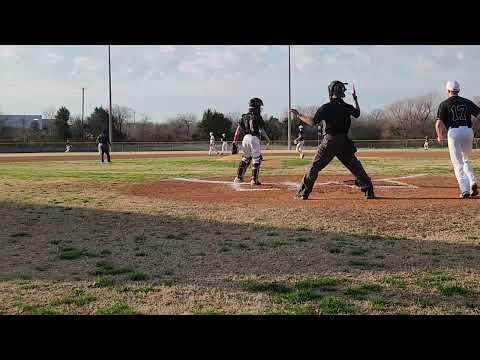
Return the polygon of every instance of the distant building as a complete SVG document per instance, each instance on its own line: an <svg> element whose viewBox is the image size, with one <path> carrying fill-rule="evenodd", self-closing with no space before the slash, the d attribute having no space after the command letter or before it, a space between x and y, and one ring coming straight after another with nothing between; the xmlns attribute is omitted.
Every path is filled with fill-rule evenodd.
<svg viewBox="0 0 480 360"><path fill-rule="evenodd" d="M0 124L6 127L17 128L30 128L33 121L37 121L40 129L42 130L51 128L53 125L54 119L43 118L42 115L28 115L0 115Z"/></svg>

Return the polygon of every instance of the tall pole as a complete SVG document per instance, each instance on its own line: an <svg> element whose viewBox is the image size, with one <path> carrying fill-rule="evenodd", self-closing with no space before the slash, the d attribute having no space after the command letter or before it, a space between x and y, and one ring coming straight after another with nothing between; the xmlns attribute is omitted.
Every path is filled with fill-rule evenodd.
<svg viewBox="0 0 480 360"><path fill-rule="evenodd" d="M288 150L291 150L291 117L290 113L291 105L291 66L290 49L290 45L288 45L288 83L289 97L288 116Z"/></svg>
<svg viewBox="0 0 480 360"><path fill-rule="evenodd" d="M86 88L82 88L82 107L81 124L81 138L83 141L84 135L84 89Z"/></svg>
<svg viewBox="0 0 480 360"><path fill-rule="evenodd" d="M108 59L109 79L109 138L111 145L113 142L113 137L112 118L112 100L111 91L111 69L110 50L110 45L108 45ZM110 148L110 153L112 149L111 150L112 145Z"/></svg>

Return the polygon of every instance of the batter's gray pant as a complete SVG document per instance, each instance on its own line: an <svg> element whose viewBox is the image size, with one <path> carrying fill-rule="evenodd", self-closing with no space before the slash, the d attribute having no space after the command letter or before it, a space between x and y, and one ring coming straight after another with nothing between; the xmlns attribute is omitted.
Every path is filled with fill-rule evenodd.
<svg viewBox="0 0 480 360"><path fill-rule="evenodd" d="M328 134L324 136L315 156L312 164L310 168L303 178L301 187L297 195L308 197L311 192L320 171L328 165L335 156L339 159L342 164L354 175L362 191L365 191L370 188L373 189L373 185L370 178L365 171L362 165L355 155L357 150L352 140L349 139L345 134L331 135Z"/></svg>

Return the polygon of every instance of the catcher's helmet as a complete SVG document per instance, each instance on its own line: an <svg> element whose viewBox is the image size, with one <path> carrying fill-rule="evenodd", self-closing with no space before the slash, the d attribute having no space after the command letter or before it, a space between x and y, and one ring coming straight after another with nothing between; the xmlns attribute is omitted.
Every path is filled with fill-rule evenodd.
<svg viewBox="0 0 480 360"><path fill-rule="evenodd" d="M255 109L260 109L261 106L263 106L263 101L259 98L251 98L249 102L249 107Z"/></svg>
<svg viewBox="0 0 480 360"><path fill-rule="evenodd" d="M349 84L348 83L344 83L340 81L336 80L333 80L328 87L329 96L330 100L334 95L338 98L342 98L345 97L345 93L346 89L345 85Z"/></svg>

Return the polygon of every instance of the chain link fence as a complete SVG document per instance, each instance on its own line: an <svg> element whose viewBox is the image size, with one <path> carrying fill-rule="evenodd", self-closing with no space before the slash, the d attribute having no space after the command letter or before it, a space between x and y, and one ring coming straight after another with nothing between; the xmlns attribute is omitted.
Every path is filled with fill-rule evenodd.
<svg viewBox="0 0 480 360"><path fill-rule="evenodd" d="M196 142L114 142L112 152L143 152L166 151L208 151L209 147L209 141L200 141ZM31 142L27 143L0 143L0 153L30 153L53 152L65 152L66 147L64 142ZM400 140L354 140L358 149L423 149L424 145L425 139L404 139ZM70 152L98 152L97 144L93 142L70 142L71 146ZM262 145L263 149L274 150L288 150L288 145L287 141L272 141L269 145L262 141ZM438 149L447 147L447 142L443 141L441 145L434 139L429 139L429 149ZM318 144L318 140L305 140L305 150L317 149ZM475 138L472 147L476 149L480 147L480 138ZM217 142L217 150L221 150L221 143ZM231 142L229 142L228 151L231 151ZM296 145L292 144L292 150L295 150Z"/></svg>

